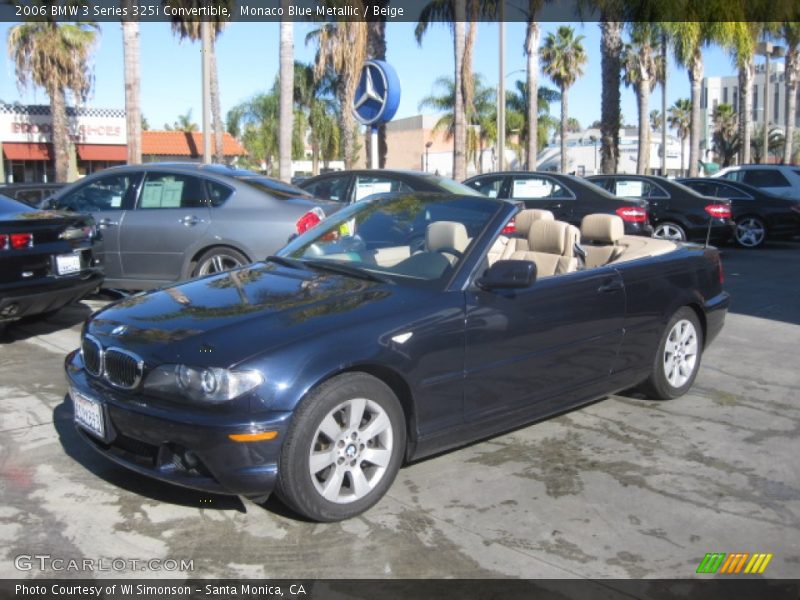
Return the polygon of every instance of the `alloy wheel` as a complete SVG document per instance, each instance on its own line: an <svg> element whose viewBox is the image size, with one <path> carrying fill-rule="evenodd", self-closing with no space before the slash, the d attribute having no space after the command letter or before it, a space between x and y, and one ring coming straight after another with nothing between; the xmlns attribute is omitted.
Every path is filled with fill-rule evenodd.
<svg viewBox="0 0 800 600"><path fill-rule="evenodd" d="M677 225L670 223L664 223L657 226L653 234L654 238L664 239L674 241L685 241L686 239L684 231Z"/></svg>
<svg viewBox="0 0 800 600"><path fill-rule="evenodd" d="M690 379L696 367L698 358L698 337L693 323L686 319L682 319L675 323L668 336L665 344L663 357L664 365L664 374L671 387L680 388Z"/></svg>
<svg viewBox="0 0 800 600"><path fill-rule="evenodd" d="M362 499L376 487L384 475L392 457L394 439L391 421L386 411L375 402L364 398L353 398L341 404L328 413L316 429L309 453L309 470L313 484L320 495L331 503L344 504Z"/></svg>
<svg viewBox="0 0 800 600"><path fill-rule="evenodd" d="M758 218L752 217L744 217L736 223L736 229L735 233L737 242L744 247L751 248L759 246L763 243L766 233L765 226Z"/></svg>
<svg viewBox="0 0 800 600"><path fill-rule="evenodd" d="M200 277L225 271L231 270L242 266L242 262L231 256L218 254L207 258L197 269L197 276Z"/></svg>

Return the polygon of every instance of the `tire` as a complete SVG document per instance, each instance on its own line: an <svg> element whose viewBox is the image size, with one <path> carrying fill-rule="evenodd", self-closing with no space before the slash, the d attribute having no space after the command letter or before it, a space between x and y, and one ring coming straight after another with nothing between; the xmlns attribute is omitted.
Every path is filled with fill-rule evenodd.
<svg viewBox="0 0 800 600"><path fill-rule="evenodd" d="M208 250L199 257L192 270L191 277L200 277L237 268L250 262L243 254L231 248L225 247L216 247Z"/></svg>
<svg viewBox="0 0 800 600"><path fill-rule="evenodd" d="M766 239L766 227L764 221L755 216L744 216L736 220L735 238L738 245L744 248L756 248L762 245Z"/></svg>
<svg viewBox="0 0 800 600"><path fill-rule="evenodd" d="M687 237L684 229L676 223L666 221L658 224L655 228L652 237L660 239L665 239L673 241L686 241Z"/></svg>
<svg viewBox="0 0 800 600"><path fill-rule="evenodd" d="M345 373L325 382L306 396L296 410L282 447L279 463L276 492L283 502L297 513L313 521L330 522L346 519L362 513L378 502L392 484L405 454L406 426L403 410L392 390L380 380L363 373ZM356 424L348 423L351 413L355 416L359 411L362 416Z"/></svg>
<svg viewBox="0 0 800 600"><path fill-rule="evenodd" d="M683 395L691 388L700 366L703 346L703 334L701 325L695 312L690 307L682 307L672 317L666 327L659 343L650 377L641 387L646 395L654 399L665 400L677 398Z"/></svg>

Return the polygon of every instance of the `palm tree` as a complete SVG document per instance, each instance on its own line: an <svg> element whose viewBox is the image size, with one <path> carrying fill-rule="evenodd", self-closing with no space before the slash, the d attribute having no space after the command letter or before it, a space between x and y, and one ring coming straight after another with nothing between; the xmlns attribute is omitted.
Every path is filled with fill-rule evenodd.
<svg viewBox="0 0 800 600"><path fill-rule="evenodd" d="M318 47L315 63L315 77L320 81L331 72L336 74L334 82L335 93L339 104L338 114L344 152L345 168L353 168L357 160L356 129L355 120L351 109L361 70L366 56L367 26L364 21L339 21L324 24L306 36L306 42L315 41ZM357 6L360 15L364 5L358 0L353 0Z"/></svg>
<svg viewBox="0 0 800 600"><path fill-rule="evenodd" d="M202 50L209 53L210 66L210 99L212 118L212 129L214 137L214 161L220 163L224 161L223 142L224 124L222 120L219 83L215 47L216 41L227 23L223 21L213 19L209 21L213 29L210 44ZM194 42L202 39L201 27L202 17L171 16L173 34L178 35L180 40L187 39ZM207 0L179 0L168 2L172 7L180 6L196 13L207 5ZM233 14L233 0L215 0L215 6L227 7L228 14Z"/></svg>
<svg viewBox="0 0 800 600"><path fill-rule="evenodd" d="M728 104L720 104L713 110L713 121L714 127L713 138L714 149L723 168L731 165L736 154L739 152L738 117L732 106Z"/></svg>
<svg viewBox="0 0 800 600"><path fill-rule="evenodd" d="M518 135L524 152L526 169L535 169L536 159L539 151L546 145L551 129L557 128L557 122L549 115L550 105L560 100L559 92L551 88L540 86L537 91L537 115L534 126L528 120L528 109L531 104L526 82L516 81L515 85L516 91L512 90L507 93L507 103L509 110L506 121L508 127L519 129ZM532 155L529 133L532 127L536 127L533 137L536 141Z"/></svg>
<svg viewBox="0 0 800 600"><path fill-rule="evenodd" d="M685 168L685 162L684 158L685 150L685 140L690 134L692 114L692 104L690 99L678 99L668 111L667 121L670 127L676 130L681 143L681 162L680 171L682 175Z"/></svg>
<svg viewBox="0 0 800 600"><path fill-rule="evenodd" d="M141 164L141 142L143 126L143 119L141 115L140 92L140 37L138 20L131 16L130 20L122 21L124 69L125 103L127 144L127 164ZM132 0L123 0L123 5L127 15L133 15Z"/></svg>
<svg viewBox="0 0 800 600"><path fill-rule="evenodd" d="M294 112L293 108L294 92L294 57L293 22L282 18L280 22L280 39L279 56L280 66L279 137L279 178L287 182L291 180L292 172L292 141L294 126ZM281 4L284 8L284 12L288 14L288 5L287 0L282 0Z"/></svg>
<svg viewBox="0 0 800 600"><path fill-rule="evenodd" d="M539 60L540 28L537 20L537 15L545 0L529 0L526 18L526 35L524 45L524 52L526 56L526 90L534 90L539 89L538 82ZM539 142L539 134L538 118L540 110L539 104L528 95L526 98L528 102L524 110L524 120L528 134L525 140L525 151L526 163L531 169L538 154Z"/></svg>
<svg viewBox="0 0 800 600"><path fill-rule="evenodd" d="M52 118L52 140L55 157L55 171L56 181L64 182L68 180L71 150L68 134L66 112L66 95L68 91L81 101L87 96L91 86L89 60L98 30L96 23L56 23L51 21L21 23L12 27L8 34L8 52L15 64L15 72L20 88L31 84L44 88L50 100L50 110Z"/></svg>
<svg viewBox="0 0 800 600"><path fill-rule="evenodd" d="M751 139L751 152L754 162L760 164L766 162L767 158L763 156L764 124L753 128L753 135ZM784 135L778 128L771 128L768 132L768 154L776 157L783 152L786 140Z"/></svg>
<svg viewBox="0 0 800 600"><path fill-rule="evenodd" d="M549 32L540 51L540 55L543 65L543 72L550 77L559 89L561 94L561 125L560 129L561 143L561 162L560 167L562 174L567 170L566 140L568 116L568 104L567 91L583 73L583 67L587 61L587 57L581 42L585 37L581 35L576 37L574 28L567 26L560 26L555 34Z"/></svg>
<svg viewBox="0 0 800 600"><path fill-rule="evenodd" d="M665 23L664 27L668 29L673 45L676 61L687 69L691 90L691 100L692 106L690 136L689 177L697 176L700 155L701 115L701 88L704 70L702 52L703 47L715 42L727 47L731 44L738 26L735 22L710 21L709 18L719 18L712 12L719 8L714 4L696 4L696 9L688 12L684 17L688 20Z"/></svg>
<svg viewBox="0 0 800 600"><path fill-rule="evenodd" d="M601 173L616 174L619 160L619 130L621 126L620 95L621 74L622 30L623 23L615 16L607 13L606 6L607 2L601 0L600 28L601 32L601 61L602 81L601 104Z"/></svg>
<svg viewBox="0 0 800 600"><path fill-rule="evenodd" d="M190 107L185 114L179 115L178 119L171 126L167 124L164 125L165 130L170 131L178 131L188 133L196 132L199 130L199 126L192 119L192 110Z"/></svg>
<svg viewBox="0 0 800 600"><path fill-rule="evenodd" d="M800 22L784 22L781 27L781 33L786 46L785 71L785 89L786 101L785 105L786 123L786 140L783 157L783 161L786 165L792 162L793 152L793 145L796 141L795 130L795 123L797 116L797 105L798 85L800 78Z"/></svg>
<svg viewBox="0 0 800 600"><path fill-rule="evenodd" d="M651 110L649 116L650 129L653 131L660 131L663 125L663 118L660 110Z"/></svg>
<svg viewBox="0 0 800 600"><path fill-rule="evenodd" d="M331 74L321 80L315 79L313 66L296 62L294 80L294 99L296 110L305 117L312 153L312 174L319 175L319 162L322 157L326 162L339 156L341 141L340 131L337 125L337 107L332 93L333 78Z"/></svg>
<svg viewBox="0 0 800 600"><path fill-rule="evenodd" d="M623 52L624 78L626 85L633 86L637 97L638 119L638 140L637 173L643 175L647 173L650 161L650 128L648 122L649 117L648 110L649 97L656 84L663 80L665 68L660 53L656 52L660 42L660 30L652 24L644 22L640 22L629 25L631 42L625 45Z"/></svg>
<svg viewBox="0 0 800 600"><path fill-rule="evenodd" d="M751 162L750 153L752 101L751 90L753 86L755 46L764 29L764 23L751 21L738 23L731 40L730 47L734 61L738 69L738 115L739 139L743 141L740 147L742 165Z"/></svg>

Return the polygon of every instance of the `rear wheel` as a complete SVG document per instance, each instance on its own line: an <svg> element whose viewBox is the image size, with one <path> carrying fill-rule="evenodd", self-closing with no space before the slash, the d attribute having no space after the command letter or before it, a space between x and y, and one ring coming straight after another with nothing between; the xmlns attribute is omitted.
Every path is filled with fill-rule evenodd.
<svg viewBox="0 0 800 600"><path fill-rule="evenodd" d="M665 239L673 241L686 241L687 238L684 229L678 224L671 222L663 222L655 227L653 235L654 238Z"/></svg>
<svg viewBox="0 0 800 600"><path fill-rule="evenodd" d="M737 244L745 248L755 248L761 246L764 242L766 238L766 227L764 223L760 218L753 216L745 216L740 218L736 222L735 236Z"/></svg>
<svg viewBox="0 0 800 600"><path fill-rule="evenodd" d="M246 264L249 262L245 256L239 252L231 248L221 247L216 247L204 252L198 259L192 272L192 277L200 277L237 268Z"/></svg>
<svg viewBox="0 0 800 600"><path fill-rule="evenodd" d="M642 386L643 390L649 397L662 400L677 398L686 393L692 385L699 369L703 345L702 329L696 313L688 307L683 307L674 314L667 325L657 350L651 375Z"/></svg>
<svg viewBox="0 0 800 600"><path fill-rule="evenodd" d="M385 494L395 477L405 452L406 433L404 414L399 402L391 389L378 379L363 373L347 373L329 380L310 393L297 408L282 448L279 463L277 493L289 507L309 519L328 522L346 519L362 513L375 504Z"/></svg>

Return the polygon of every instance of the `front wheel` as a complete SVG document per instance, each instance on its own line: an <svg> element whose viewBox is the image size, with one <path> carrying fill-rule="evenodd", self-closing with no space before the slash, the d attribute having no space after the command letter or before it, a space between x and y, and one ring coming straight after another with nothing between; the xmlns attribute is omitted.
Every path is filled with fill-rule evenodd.
<svg viewBox="0 0 800 600"><path fill-rule="evenodd" d="M755 248L761 246L765 240L766 236L766 227L763 221L757 217L753 216L745 216L736 221L735 237L738 245L744 248Z"/></svg>
<svg viewBox="0 0 800 600"><path fill-rule="evenodd" d="M683 228L678 224L671 222L662 222L656 226L652 237L660 239L682 242L687 240L686 234Z"/></svg>
<svg viewBox="0 0 800 600"><path fill-rule="evenodd" d="M699 369L703 345L702 329L696 313L688 307L683 307L674 314L667 325L657 350L651 375L643 385L643 390L649 397L662 400L677 398L686 393L692 385Z"/></svg>
<svg viewBox="0 0 800 600"><path fill-rule="evenodd" d="M303 516L316 521L330 522L346 519L362 513L375 504L387 491L399 470L405 450L406 436L404 413L396 396L386 384L365 373L346 373L329 380L308 395L297 408L282 448L279 464L277 493L288 506Z"/></svg>

